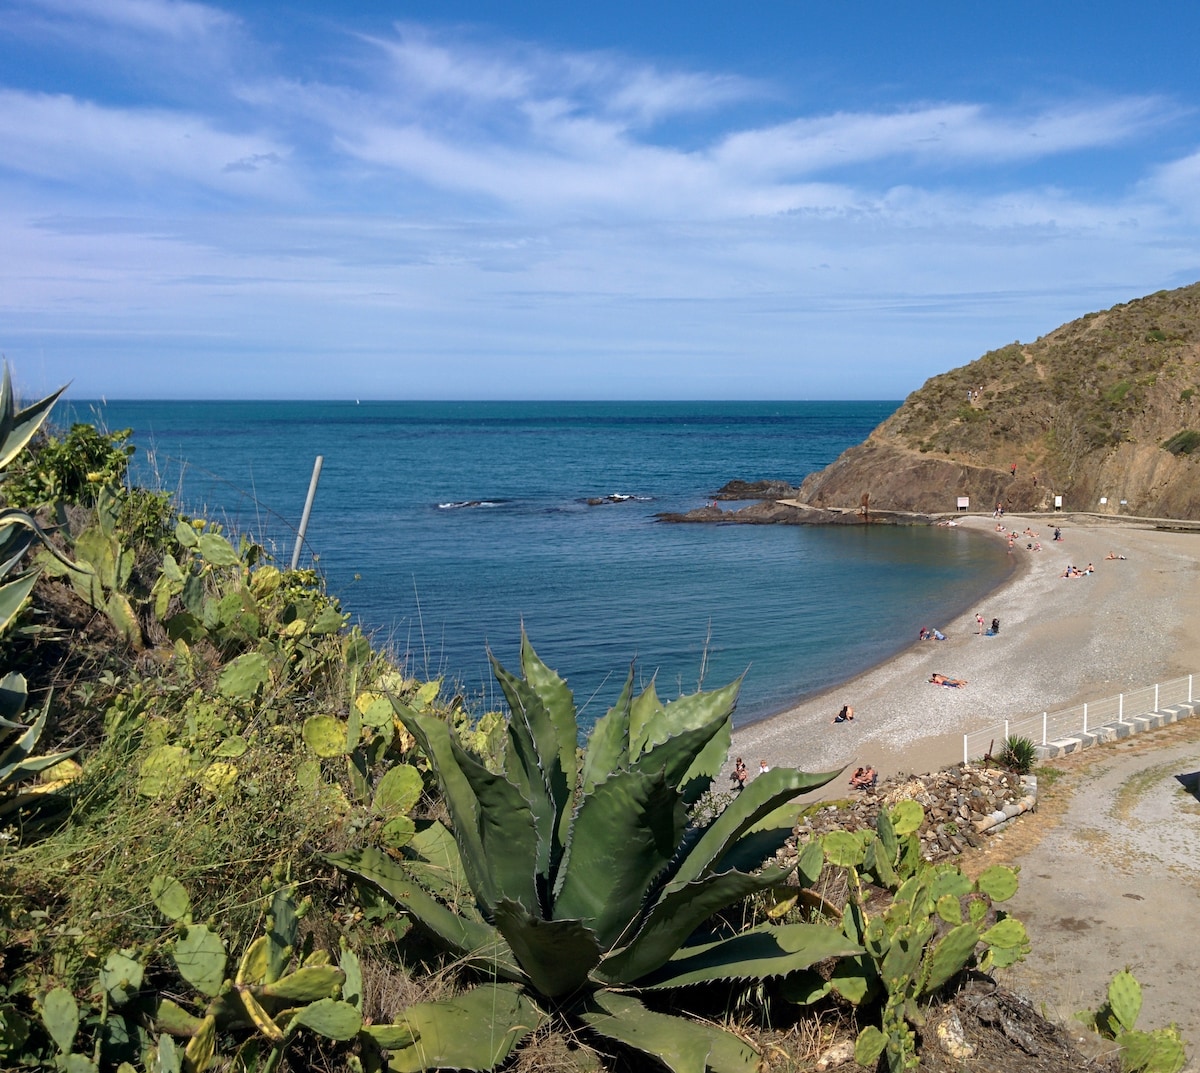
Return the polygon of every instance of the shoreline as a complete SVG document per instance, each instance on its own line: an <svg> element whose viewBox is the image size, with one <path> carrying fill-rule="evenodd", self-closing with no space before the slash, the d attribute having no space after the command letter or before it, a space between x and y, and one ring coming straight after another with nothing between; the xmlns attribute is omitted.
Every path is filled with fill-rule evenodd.
<svg viewBox="0 0 1200 1073"><path fill-rule="evenodd" d="M781 712L734 729L732 752L754 769L759 759L816 772L869 763L882 775L931 771L962 760L962 734L1049 710L1056 710L1192 672L1199 655L1200 627L1187 615L1191 598L1200 592L1200 533L1157 521L1037 514L1005 515L1006 533L997 533L991 516L957 517L957 524L1001 539L1030 527L1040 536L1042 551L1029 551L1023 535L1013 550L1014 569L1002 583L949 623L912 623L913 637L922 625L935 625L946 633L947 641L916 641L888 659ZM968 680L964 689L939 688L926 681L934 671ZM975 614L1002 620L996 637L976 636ZM1059 576L1068 563L1083 567L1093 562L1093 576L1068 580ZM842 703L854 706L854 722L830 725ZM843 796L846 788L835 778L823 796ZM1049 540L1056 522L1063 530L1062 544ZM1110 549L1125 560L1106 561Z"/></svg>

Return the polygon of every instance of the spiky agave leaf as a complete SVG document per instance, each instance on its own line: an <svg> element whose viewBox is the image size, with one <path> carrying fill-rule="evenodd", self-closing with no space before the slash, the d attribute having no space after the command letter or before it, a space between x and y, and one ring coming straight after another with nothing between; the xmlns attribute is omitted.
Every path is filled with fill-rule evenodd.
<svg viewBox="0 0 1200 1073"><path fill-rule="evenodd" d="M634 668L631 664L628 676L616 703L594 726L587 742L582 769L581 794L590 794L596 785L614 771L626 768L629 763L629 742L630 714L634 677Z"/></svg>
<svg viewBox="0 0 1200 1073"><path fill-rule="evenodd" d="M8 791L21 781L76 755L81 747L35 757L31 755L39 742L46 725L51 700L47 698L46 703L36 719L0 753L0 791Z"/></svg>
<svg viewBox="0 0 1200 1073"><path fill-rule="evenodd" d="M459 768L475 793L479 839L484 858L480 865L488 871L490 882L489 905L483 906L485 913L504 900L517 901L536 918L544 915L538 891L539 835L529 803L504 776L494 774L466 753L451 734L450 747Z"/></svg>
<svg viewBox="0 0 1200 1073"><path fill-rule="evenodd" d="M5 362L0 389L0 470L4 470L29 442L46 419L52 407L67 386L66 384L50 395L27 407L17 410L12 390L9 366Z"/></svg>
<svg viewBox="0 0 1200 1073"><path fill-rule="evenodd" d="M28 599L39 576L39 572L35 570L7 580L0 584L0 633L4 632L17 616Z"/></svg>
<svg viewBox="0 0 1200 1073"><path fill-rule="evenodd" d="M677 868L668 888L681 886L713 871L715 866L746 833L765 817L793 797L819 788L841 775L841 770L822 773L808 773L788 768L775 768L756 777L708 827L689 849Z"/></svg>
<svg viewBox="0 0 1200 1073"><path fill-rule="evenodd" d="M730 714L724 713L715 716L706 723L692 728L683 729L659 743L651 744L630 766L630 770L649 771L662 770L669 785L681 793L686 803L690 803L683 789L699 758L715 739L721 747L723 757L728 751L728 745L722 743L729 738Z"/></svg>
<svg viewBox="0 0 1200 1073"><path fill-rule="evenodd" d="M796 923L782 925L764 924L732 936L714 941L702 941L683 946L657 970L638 981L639 988L651 990L676 988L718 980L740 979L747 980L778 976L807 968L827 958L861 954L864 950L836 929L823 924Z"/></svg>
<svg viewBox="0 0 1200 1073"><path fill-rule="evenodd" d="M579 1011L580 1019L599 1034L654 1057L675 1073L751 1073L758 1068L759 1055L750 1045L733 1034L708 1024L650 1010L632 996L615 992L602 991L592 995Z"/></svg>
<svg viewBox="0 0 1200 1073"><path fill-rule="evenodd" d="M656 750L659 745L682 733L715 724L718 731L697 754L691 767L678 782L687 804L694 803L720 772L728 754L732 738L732 716L744 679L740 678L720 689L683 696L662 705L650 705L643 714L637 753L630 752L635 756Z"/></svg>
<svg viewBox="0 0 1200 1073"><path fill-rule="evenodd" d="M646 894L654 879L670 864L687 824L686 812L675 790L667 784L662 772L650 773L627 771L618 773L596 787L595 791L581 802L572 825L569 849L559 872L560 886L554 893L552 916L556 919L579 919L594 930L603 951L631 938Z"/></svg>
<svg viewBox="0 0 1200 1073"><path fill-rule="evenodd" d="M651 679L650 683L632 700L630 708L629 727L629 757L631 763L641 755L650 739L652 730L661 718L664 706L657 695L655 679Z"/></svg>
<svg viewBox="0 0 1200 1073"><path fill-rule="evenodd" d="M757 875L735 872L705 877L663 895L650 910L637 934L629 944L605 958L593 973L594 978L611 985L636 985L640 980L666 963L679 949L682 943L706 920L714 914L759 891L769 889L784 880L790 872L790 868L768 870Z"/></svg>
<svg viewBox="0 0 1200 1073"><path fill-rule="evenodd" d="M556 871L564 849L573 801L575 770L574 752L577 735L573 698L563 682L558 689L549 680L553 673L536 659L523 634L522 660L544 668L534 676L545 693L545 697L528 681L509 672L489 652L494 674L508 701L511 713L507 725L509 746L505 753L505 773L528 801L534 816L539 836L538 874L549 876ZM569 767L563 766L564 737L569 738L572 757Z"/></svg>
<svg viewBox="0 0 1200 1073"><path fill-rule="evenodd" d="M419 821L415 834L406 847L405 867L425 888L440 898L456 905L460 911L481 920L464 871L457 844L452 833L439 821Z"/></svg>
<svg viewBox="0 0 1200 1073"><path fill-rule="evenodd" d="M448 724L437 718L416 713L406 706L394 701L393 705L401 722L414 737L432 763L451 817L463 867L480 908L487 915L499 899L491 874L479 829L479 804L472 784L460 767L452 742L453 736Z"/></svg>
<svg viewBox="0 0 1200 1073"><path fill-rule="evenodd" d="M771 811L740 836L713 866L713 871L719 873L731 870L751 871L760 867L780 850L795 832L800 814L806 806L790 801Z"/></svg>
<svg viewBox="0 0 1200 1073"><path fill-rule="evenodd" d="M327 858L340 869L368 881L412 915L413 919L434 935L453 952L508 980L523 981L527 978L518 966L506 941L494 926L451 911L425 890L403 864L372 847L331 855Z"/></svg>
<svg viewBox="0 0 1200 1073"><path fill-rule="evenodd" d="M518 903L506 900L498 905L495 913L496 925L538 992L550 998L558 998L569 994L585 984L589 971L599 962L601 951L595 932L578 920L545 920L534 916Z"/></svg>

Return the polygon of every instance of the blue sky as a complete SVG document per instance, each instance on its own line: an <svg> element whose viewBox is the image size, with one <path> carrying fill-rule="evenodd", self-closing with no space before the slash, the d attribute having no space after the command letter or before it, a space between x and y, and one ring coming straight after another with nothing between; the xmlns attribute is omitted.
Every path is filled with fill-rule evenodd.
<svg viewBox="0 0 1200 1073"><path fill-rule="evenodd" d="M1200 9L1193 5L1092 3L733 3L387 2L210 4L159 0L0 0L0 350L29 396L70 380L74 398L901 398L933 375L1016 339L1029 340L1082 313L1200 278Z"/></svg>

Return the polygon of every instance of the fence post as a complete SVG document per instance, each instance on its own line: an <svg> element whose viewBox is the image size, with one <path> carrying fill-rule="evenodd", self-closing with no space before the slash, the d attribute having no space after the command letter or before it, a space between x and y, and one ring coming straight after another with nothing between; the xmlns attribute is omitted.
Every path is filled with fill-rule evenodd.
<svg viewBox="0 0 1200 1073"><path fill-rule="evenodd" d="M1118 696L1119 705L1118 708L1118 721L1123 721L1123 693Z"/></svg>
<svg viewBox="0 0 1200 1073"><path fill-rule="evenodd" d="M1042 745L1047 746L1047 734L1048 714L1045 710L1043 713L1043 726Z"/></svg>
<svg viewBox="0 0 1200 1073"><path fill-rule="evenodd" d="M1009 721L1006 719L1004 722L1004 738L1005 744L1009 740Z"/></svg>
<svg viewBox="0 0 1200 1073"><path fill-rule="evenodd" d="M1159 709L1159 684L1155 683L1155 693L1154 710L1156 713Z"/></svg>
<svg viewBox="0 0 1200 1073"><path fill-rule="evenodd" d="M968 742L968 734L963 734L963 761L964 765L969 765Z"/></svg>
<svg viewBox="0 0 1200 1073"><path fill-rule="evenodd" d="M296 571L317 487L323 463L323 456L319 455L316 458L304 507L291 562L291 569Z"/></svg>
<svg viewBox="0 0 1200 1073"><path fill-rule="evenodd" d="M1192 691L1193 677L1190 673L1188 679L1188 703L1192 703L1193 695Z"/></svg>
<svg viewBox="0 0 1200 1073"><path fill-rule="evenodd" d="M1087 703L1083 703L1083 733L1086 734L1087 732Z"/></svg>

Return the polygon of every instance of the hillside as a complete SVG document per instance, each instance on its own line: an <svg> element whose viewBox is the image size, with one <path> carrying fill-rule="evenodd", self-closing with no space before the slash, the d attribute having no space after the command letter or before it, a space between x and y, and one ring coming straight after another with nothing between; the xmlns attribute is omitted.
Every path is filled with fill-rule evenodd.
<svg viewBox="0 0 1200 1073"><path fill-rule="evenodd" d="M1066 509L1180 518L1200 518L1200 288L1199 284L1158 293L1071 321L1031 344L1014 343L988 353L969 364L930 379L860 445L845 452L829 467L805 479L799 498L820 507L857 507L867 493L874 508L930 512L954 510L957 496L969 496L974 510L1000 503L1013 510L1050 510L1059 494Z"/></svg>

